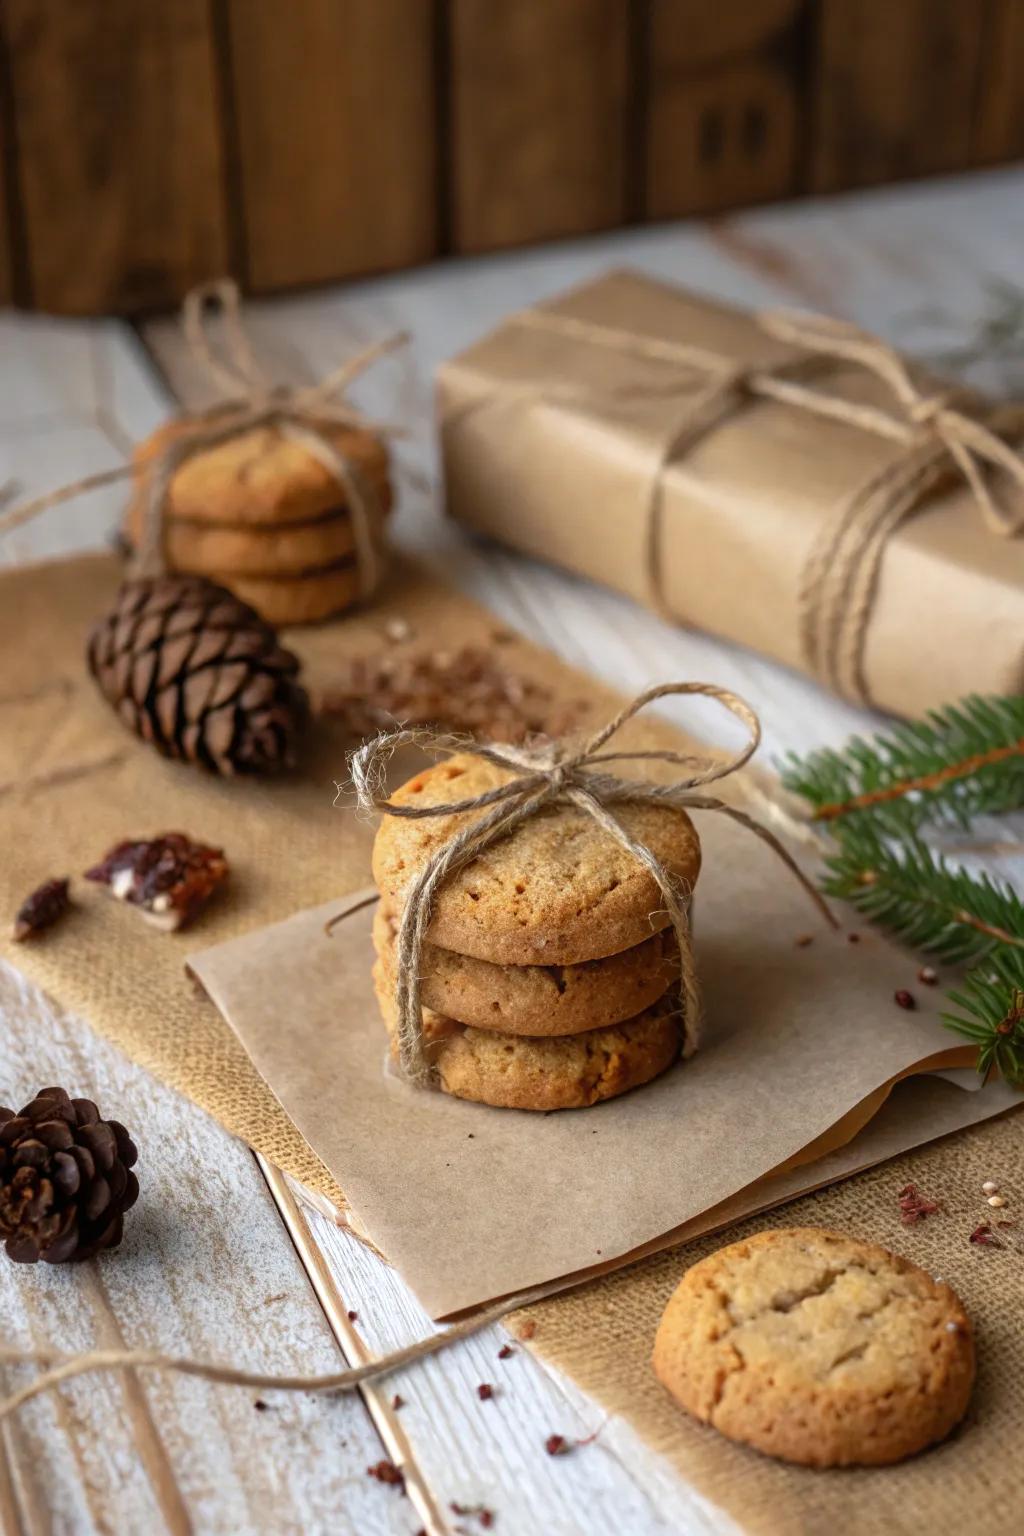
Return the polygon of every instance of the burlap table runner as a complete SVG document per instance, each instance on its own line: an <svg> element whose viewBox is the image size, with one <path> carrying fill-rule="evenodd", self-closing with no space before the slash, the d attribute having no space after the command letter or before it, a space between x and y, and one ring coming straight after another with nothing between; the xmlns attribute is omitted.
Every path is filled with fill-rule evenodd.
<svg viewBox="0 0 1024 1536"><path fill-rule="evenodd" d="M988 1214L978 1192L985 1177L1001 1178L1010 1193L1020 1169L1021 1118L1013 1115L956 1136L751 1222L736 1231L801 1221L822 1222L886 1242L954 1282L980 1327L981 1376L969 1427L945 1446L897 1470L824 1475L779 1467L684 1419L648 1371L647 1361L659 1314L684 1265L725 1240L713 1237L658 1256L531 1311L538 1328L530 1347L567 1371L600 1402L621 1413L695 1485L755 1533L943 1531L969 1523L974 1534L1016 1529L1016 1454L1024 1435L1024 1340L1018 1323L1024 1294L1024 1237L1008 1231L999 1250L971 1246L968 1233ZM96 556L11 571L0 576L0 652L7 666L0 697L0 912L11 913L30 888L51 875L78 875L119 839L178 828L228 849L234 889L203 918L202 938L211 944L366 885L372 828L333 808L349 742L336 724L319 723L302 774L276 783L218 781L167 762L127 734L96 693L82 661L85 633L112 600L120 570L113 557ZM3 947L2 954L139 1062L197 1102L280 1167L340 1204L344 1196L297 1132L218 1013L187 982L181 964L197 935L160 935L80 879L73 889L82 908L43 943ZM330 682L346 657L387 645L387 622L399 617L418 635L444 638L447 647L484 641L496 627L493 616L410 569L397 572L373 610L323 628L291 633L313 688ZM617 696L523 641L506 649L509 665L586 704L580 723L607 718ZM895 1193L910 1177L943 1202L943 1213L910 1230L899 1226Z"/></svg>
<svg viewBox="0 0 1024 1536"><path fill-rule="evenodd" d="M1020 1209L1023 1119L1015 1112L953 1136L714 1236L662 1254L529 1309L536 1332L528 1347L565 1371L603 1406L629 1420L647 1443L668 1457L685 1479L754 1536L950 1536L1007 1536L1021 1529L1020 1457L1024 1442L1024 1227L998 1233L1000 1249L970 1244L969 1235L986 1217L1015 1216ZM650 1371L649 1358L659 1317L684 1268L725 1243L770 1226L821 1224L884 1243L955 1286L978 1328L979 1380L966 1421L946 1443L895 1468L823 1472L786 1466L738 1446L685 1416ZM900 1225L896 1192L913 1179L943 1210L910 1228ZM988 1177L1000 1180L1011 1201L1005 1212L988 1210L979 1188Z"/></svg>

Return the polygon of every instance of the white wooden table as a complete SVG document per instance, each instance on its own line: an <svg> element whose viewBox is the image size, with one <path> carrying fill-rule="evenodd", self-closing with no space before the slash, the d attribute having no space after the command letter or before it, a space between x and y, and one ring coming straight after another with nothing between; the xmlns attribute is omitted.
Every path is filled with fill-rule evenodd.
<svg viewBox="0 0 1024 1536"><path fill-rule="evenodd" d="M362 1394L329 1399L251 1393L174 1377L87 1378L31 1407L0 1434L0 1523L5 1533L157 1532L460 1533L484 1528L454 1506L486 1506L502 1536L728 1531L732 1529L615 1419L569 1457L544 1453L549 1433L584 1439L603 1423L600 1411L521 1348L499 1361L505 1332L495 1327ZM398 407L419 424L401 456L410 473L395 535L528 635L629 692L670 675L714 679L750 697L763 716L769 755L840 739L871 720L776 666L707 637L672 628L624 600L517 557L477 547L444 521L426 484L435 481L430 382L434 365L514 309L611 265L628 263L743 304L794 303L836 312L921 351L961 343L986 309L989 281L1024 282L1024 172L1008 172L755 212L726 221L638 230L547 249L423 269L412 274L253 305L249 319L262 347L283 366L323 372L355 342L409 327L415 341L398 380ZM46 1081L70 1081L140 1129L145 1190L116 1263L61 1269L0 1266L0 1327L11 1342L118 1343L233 1359L264 1370L325 1370L419 1337L430 1325L398 1276L332 1221L292 1202L280 1179L275 1199L250 1151L53 1004L8 967L0 966L0 1102L17 1105ZM148 351L173 362L165 321L148 326L143 339L119 322L72 322L0 314L0 477L32 493L120 461L126 442L151 430L169 411L165 380ZM119 497L112 492L48 516L8 538L0 557L15 562L98 546L116 527ZM1007 357L972 375L983 386L1024 391L1024 366ZM394 414L395 373L368 381L360 402ZM402 1463L409 1497L366 1473L382 1456ZM497 1387L491 1402L477 1399L481 1381Z"/></svg>

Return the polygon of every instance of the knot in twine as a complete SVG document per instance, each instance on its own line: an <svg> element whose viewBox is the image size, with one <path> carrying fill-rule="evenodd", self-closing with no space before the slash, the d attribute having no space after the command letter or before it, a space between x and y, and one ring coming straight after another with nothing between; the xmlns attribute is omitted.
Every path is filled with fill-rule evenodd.
<svg viewBox="0 0 1024 1536"><path fill-rule="evenodd" d="M737 695L711 684L679 682L648 688L581 744L554 741L525 745L468 742L418 729L397 729L365 743L349 759L352 780L360 808L409 819L446 817L481 811L485 814L452 834L416 875L406 894L398 937L395 1003L401 1075L416 1086L433 1086L435 1075L425 1050L420 992L421 956L438 891L450 877L532 817L551 806L568 803L587 816L643 866L657 883L679 946L686 1056L696 1048L703 1013L689 920L690 889L621 824L611 808L622 805L660 805L681 810L711 810L725 814L767 843L803 886L831 926L837 926L824 901L774 834L738 808L696 791L737 771L750 759L761 741L761 726L755 711ZM605 752L599 751L627 721L656 699L699 694L715 700L746 726L749 739L734 756L717 759L683 754L667 748ZM412 745L438 751L468 750L515 775L509 782L473 797L427 805L397 805L383 794L384 767L396 748ZM664 785L620 778L605 770L605 764L652 761L688 768L685 777Z"/></svg>
<svg viewBox="0 0 1024 1536"><path fill-rule="evenodd" d="M139 575L161 574L165 567L162 550L162 516L174 475L185 460L261 426L273 426L321 463L343 489L352 525L361 598L370 596L380 580L382 562L380 552L383 509L378 496L357 465L328 435L327 427L349 427L388 440L405 434L402 425L365 416L345 399L346 389L376 362L408 341L408 333L399 333L365 347L313 385L293 386L269 380L258 364L242 320L239 287L232 279L220 279L194 287L184 298L182 313L183 333L192 356L221 396L213 405L183 420L184 431L161 450L147 476L142 536L136 562ZM131 463L81 479L0 514L0 532L8 531L50 507L84 493L135 476L140 470ZM208 327L209 305L222 315L223 351L216 351Z"/></svg>
<svg viewBox="0 0 1024 1536"><path fill-rule="evenodd" d="M903 413L911 432L900 431L901 422L871 408L833 396L831 414L854 425L860 425L913 445L913 428L954 463L965 479L991 533L1010 538L1024 530L1024 505L1017 508L1001 503L991 491L986 470L1004 470L1024 498L1024 460L983 418L956 407L968 399L963 391L948 390L927 394L917 385L903 357L887 343L849 323L833 318L798 311L778 310L758 315L758 324L772 337L828 359L850 362L869 371L886 386ZM811 408L823 411L821 395Z"/></svg>

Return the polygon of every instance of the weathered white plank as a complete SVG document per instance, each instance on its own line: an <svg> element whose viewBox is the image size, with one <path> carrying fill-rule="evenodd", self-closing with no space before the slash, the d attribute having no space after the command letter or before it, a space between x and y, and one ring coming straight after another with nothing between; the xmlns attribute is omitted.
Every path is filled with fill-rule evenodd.
<svg viewBox="0 0 1024 1536"><path fill-rule="evenodd" d="M338 1370L338 1351L251 1154L194 1106L165 1088L4 965L0 967L0 1081L4 1101L17 1107L45 1084L59 1082L127 1123L140 1146L140 1202L127 1218L125 1243L114 1253L82 1266L15 1266L0 1257L0 1322L5 1342L80 1350L105 1345L143 1347L233 1361L252 1370ZM365 1474L384 1452L358 1395L327 1398L222 1388L193 1379L149 1373L136 1378L86 1377L28 1406L7 1430L12 1503L26 1532L150 1532L256 1533L273 1531L411 1533L418 1525L409 1503ZM32 1367L10 1367L5 1388L29 1379Z"/></svg>

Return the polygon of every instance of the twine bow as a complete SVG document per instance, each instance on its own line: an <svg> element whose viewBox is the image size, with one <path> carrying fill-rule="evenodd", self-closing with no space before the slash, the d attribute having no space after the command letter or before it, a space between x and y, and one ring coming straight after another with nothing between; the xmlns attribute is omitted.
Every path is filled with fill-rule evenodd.
<svg viewBox="0 0 1024 1536"><path fill-rule="evenodd" d="M914 446L928 439L954 462L969 486L990 531L1002 537L1016 536L1024 527L1024 459L978 414L968 414L955 406L965 393L950 389L927 393L915 383L905 360L888 343L836 318L779 309L758 316L760 326L770 335L810 353L830 359L848 361L867 369L885 384L905 418L905 425L883 412L835 398L835 417ZM986 477L986 469L1002 470L1009 475L1023 499L1018 509L1001 505L993 495Z"/></svg>
<svg viewBox="0 0 1024 1536"><path fill-rule="evenodd" d="M344 395L353 382L379 360L409 340L402 332L365 347L315 384L295 387L270 381L258 365L242 321L239 291L234 280L222 279L197 286L185 296L182 314L183 329L190 352L221 395L217 402L188 420L186 432L165 446L147 475L142 537L136 563L141 575L162 572L162 516L173 477L185 460L260 426L274 426L318 460L343 488L352 525L361 597L373 592L381 576L380 531L384 513L376 494L357 466L327 435L326 426L346 426L389 439L403 434L401 425L372 419L352 406ZM49 508L84 493L138 475L138 466L127 464L79 480L0 514L0 532L7 532ZM223 352L215 348L206 322L210 305L222 315Z"/></svg>
<svg viewBox="0 0 1024 1536"><path fill-rule="evenodd" d="M384 765L397 748L412 745L438 750L456 750L467 743L415 729L398 729L366 743L351 756L351 773L360 808L409 819L448 817L481 810L485 814L452 835L418 873L407 891L398 935L396 1005L400 1067L404 1078L417 1085L428 1085L434 1077L424 1046L420 992L421 956L438 891L450 877L534 815L555 804L568 803L587 816L649 872L659 888L679 946L686 1056L696 1047L703 1012L689 921L689 892L648 847L630 834L613 812L613 806L645 804L724 813L768 844L804 887L830 925L836 925L824 901L774 834L738 808L696 791L739 770L760 744L761 726L755 711L737 695L708 683L670 683L647 689L580 745L552 741L528 746L471 743L473 753L515 775L510 781L474 797L426 805L395 804L383 794ZM658 698L697 695L713 698L747 727L748 738L741 750L723 760L698 757L664 748L602 752L601 748L634 716ZM619 778L604 769L608 763L655 761L690 769L687 775L666 785Z"/></svg>

